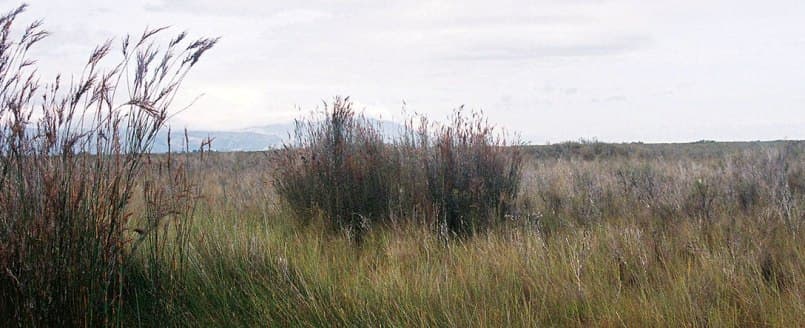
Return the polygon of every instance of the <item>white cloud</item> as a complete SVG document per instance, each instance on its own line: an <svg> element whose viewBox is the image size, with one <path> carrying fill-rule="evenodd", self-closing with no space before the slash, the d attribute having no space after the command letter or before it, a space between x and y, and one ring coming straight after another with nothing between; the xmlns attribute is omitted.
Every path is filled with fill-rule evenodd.
<svg viewBox="0 0 805 328"><path fill-rule="evenodd" d="M781 0L772 3L724 0L657 2L629 0L596 0L478 1L347 1L338 3L327 1L274 2L238 0L154 0L111 3L103 0L33 1L26 18L42 18L55 35L34 53L40 60L43 74L76 73L94 45L114 36L139 33L147 26L173 25L175 33L186 29L193 35L223 36L221 41L192 72L177 103L183 105L202 93L206 95L178 119L192 128L236 128L285 120L297 114L297 106L310 110L337 94L350 95L370 112L396 114L404 98L410 109L442 118L458 105L484 109L491 120L546 141L598 137L602 140L694 140L717 136L721 138L775 139L784 131L789 138L805 138L802 94L805 71L801 21L805 20L805 1ZM0 11L17 5L0 0Z"/></svg>

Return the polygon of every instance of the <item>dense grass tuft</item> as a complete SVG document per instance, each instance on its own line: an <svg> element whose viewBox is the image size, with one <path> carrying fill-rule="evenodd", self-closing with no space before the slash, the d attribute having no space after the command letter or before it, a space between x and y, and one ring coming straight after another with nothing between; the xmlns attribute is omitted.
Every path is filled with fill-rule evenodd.
<svg viewBox="0 0 805 328"><path fill-rule="evenodd" d="M469 116L460 108L454 113L449 125L438 127L433 144L428 144L424 157L428 185L432 202L436 204L438 219L446 230L457 234L466 235L491 228L513 210L521 179L523 158L518 144L509 145L485 119L481 112L472 112Z"/></svg>
<svg viewBox="0 0 805 328"><path fill-rule="evenodd" d="M287 145L277 158L274 182L277 193L294 209L303 221L317 215L324 215L334 228L345 229L358 239L368 230L368 224L385 220L390 216L390 204L396 165L383 141L383 137L372 123L363 117L356 115L348 98L336 98L331 106L325 106L322 120L297 121L293 145Z"/></svg>
<svg viewBox="0 0 805 328"><path fill-rule="evenodd" d="M450 124L443 126L431 125L422 117L417 124L409 123L399 137L383 136L378 127L362 116L356 115L348 98L336 98L331 106L325 106L322 119L314 117L305 121L298 121L293 143L285 146L276 157L274 183L278 195L294 209L301 220L306 221L317 215L323 215L334 228L346 230L359 240L371 224L395 222L397 218L409 218L423 212L429 220L418 221L433 227L440 227L446 233L466 235L492 227L494 222L501 220L515 202L521 177L522 156L518 147L510 147L478 111L468 115L461 109L455 112Z"/></svg>

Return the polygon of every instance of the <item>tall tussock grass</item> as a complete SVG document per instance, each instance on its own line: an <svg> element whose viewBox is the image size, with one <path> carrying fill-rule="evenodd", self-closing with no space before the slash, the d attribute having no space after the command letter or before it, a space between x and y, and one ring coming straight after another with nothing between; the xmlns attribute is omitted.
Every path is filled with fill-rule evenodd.
<svg viewBox="0 0 805 328"><path fill-rule="evenodd" d="M344 229L358 239L374 223L393 223L402 218L428 218L419 222L447 233L465 235L491 227L492 223L503 218L516 199L520 178L522 158L519 148L510 146L477 111L467 116L463 110L456 110L449 125L432 125L424 118L412 118L398 137L383 136L378 125L354 112L349 98L336 97L331 106L325 105L322 116L298 121L292 142L284 147L275 158L274 185L279 196L304 220L320 214L336 229Z"/></svg>
<svg viewBox="0 0 805 328"><path fill-rule="evenodd" d="M497 133L480 112L473 112L468 115L461 108L454 113L450 124L438 127L432 143L425 143L424 158L428 189L431 195L431 201L436 204L437 213L440 223L448 231L465 235L490 228L512 210L519 191L523 158L517 143L509 145L504 137Z"/></svg>
<svg viewBox="0 0 805 328"><path fill-rule="evenodd" d="M278 194L282 196L304 221L318 214L324 215L337 228L343 228L360 236L370 221L381 221L389 216L391 194L394 188L389 182L394 179L395 164L377 128L366 118L356 115L348 98L336 98L331 107L325 105L322 120L297 121L292 145L286 145L276 164L275 185Z"/></svg>
<svg viewBox="0 0 805 328"><path fill-rule="evenodd" d="M166 123L171 102L183 79L204 52L215 44L216 39L201 39L188 42L184 32L160 47L157 42L165 29L147 29L140 37L125 37L119 47L120 56L116 63L106 64L114 55L111 41L98 46L90 55L82 72L65 84L59 76L52 83L42 84L36 74L36 60L27 57L27 52L47 36L38 20L18 32L16 22L26 7L22 6L0 17L0 271L0 315L6 324L24 326L82 326L117 325L126 289L125 269L131 257L129 245L139 237L128 228L133 214L128 206L157 133Z"/></svg>

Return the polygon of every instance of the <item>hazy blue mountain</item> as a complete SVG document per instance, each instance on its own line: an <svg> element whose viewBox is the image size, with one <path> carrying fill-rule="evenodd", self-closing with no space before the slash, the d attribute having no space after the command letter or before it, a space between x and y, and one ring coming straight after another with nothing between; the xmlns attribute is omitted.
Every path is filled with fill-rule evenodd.
<svg viewBox="0 0 805 328"><path fill-rule="evenodd" d="M206 138L213 138L211 150L224 152L229 151L260 151L279 147L290 141L288 136L292 136L295 126L293 122L289 123L258 126L232 131L211 131L187 130L190 151L197 149ZM382 134L390 139L399 135L402 128L401 124L391 121L369 119L373 124L379 127ZM171 150L180 151L185 149L185 138L183 130L173 130L171 134ZM163 131L158 137L152 151L157 152L167 152L167 132Z"/></svg>
<svg viewBox="0 0 805 328"><path fill-rule="evenodd" d="M171 131L170 145L172 151L181 151L185 149L185 144L189 145L190 150L197 150L205 139L209 138L213 138L211 149L215 151L259 151L277 147L282 144L282 139L276 135L237 131L198 131L188 130L186 139L184 131ZM168 146L167 132L161 132L154 145L152 151L158 153L167 152Z"/></svg>

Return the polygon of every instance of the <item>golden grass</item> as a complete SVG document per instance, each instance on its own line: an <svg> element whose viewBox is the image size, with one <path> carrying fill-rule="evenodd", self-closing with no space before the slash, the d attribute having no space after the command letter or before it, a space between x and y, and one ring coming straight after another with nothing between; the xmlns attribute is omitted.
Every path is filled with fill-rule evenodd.
<svg viewBox="0 0 805 328"><path fill-rule="evenodd" d="M527 168L523 210L542 212L541 216L520 215L475 236L446 240L430 229L412 223L373 227L361 245L354 244L345 234L333 233L321 217L303 225L264 187L271 174L268 167L215 165L198 171L201 189L208 191L200 207L188 257L187 279L169 301L169 321L178 325L311 326L667 326L671 327L748 326L793 327L805 321L805 244L780 215L772 196L762 193L750 212L732 206L727 178L722 179L709 219L700 211L686 209L688 198L696 189L688 189L699 177L726 176L721 156L702 160L681 157L675 162L657 162L623 158L609 160L557 162L551 159L532 159ZM653 206L679 207L677 212L653 211L627 191L617 191L616 169L627 164L635 166L646 164L657 174L666 176ZM588 200L587 206L601 206L595 192L598 188L614 192L609 206L619 207L600 212L585 210L572 201L576 196ZM557 197L565 201L550 216L551 206L538 195L549 187L539 182L554 178ZM215 154L209 163L235 163L247 160L259 161L260 154ZM588 170L602 186L591 186L579 171ZM229 186L226 193L219 186L240 176L240 187ZM795 156L787 169L792 172L803 167ZM769 149L749 151L745 156L767 156ZM802 194L796 193L796 206L802 205ZM573 215L590 215L587 220Z"/></svg>

